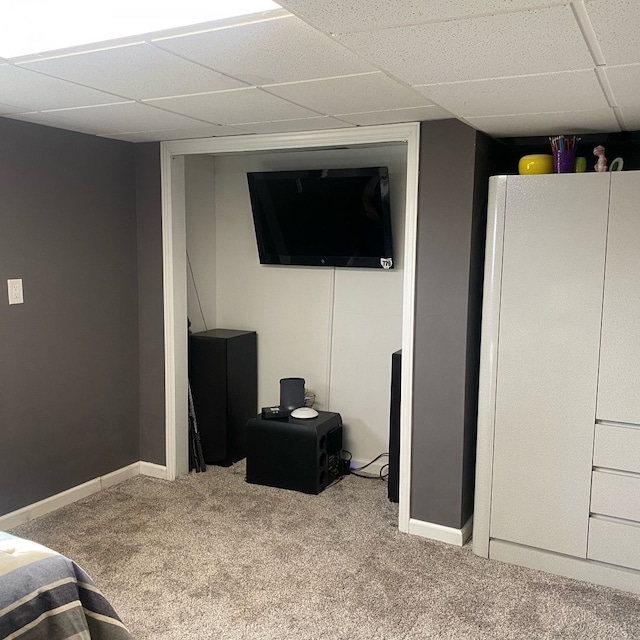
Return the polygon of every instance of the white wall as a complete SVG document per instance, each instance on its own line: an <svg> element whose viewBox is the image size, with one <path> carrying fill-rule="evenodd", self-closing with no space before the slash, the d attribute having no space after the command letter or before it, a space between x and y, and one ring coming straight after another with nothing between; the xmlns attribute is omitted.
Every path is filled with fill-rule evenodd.
<svg viewBox="0 0 640 640"><path fill-rule="evenodd" d="M317 393L316 409L341 412L345 428L345 445L358 461L367 461L388 449L388 436L391 354L401 347L406 152L403 144L352 149L339 149L218 156L207 180L203 179L205 166L187 164L187 218L188 250L201 302L207 300L203 307L206 326L256 330L258 334L258 406L277 404L279 397L279 379L285 377L304 377L307 387ZM259 264L246 178L247 171L340 167L379 166L389 166L395 258L395 269L391 271L341 268L267 266ZM195 306L195 291L190 291L189 313ZM190 187L201 190L203 197L189 195ZM203 330L193 316L193 330ZM192 169L200 179L188 179ZM191 201L199 203L197 207L189 207ZM216 300L208 300L214 291ZM213 194L207 191L213 184Z"/></svg>
<svg viewBox="0 0 640 640"><path fill-rule="evenodd" d="M215 245L215 227L216 223L214 207L214 179L215 159L211 156L185 156L185 194L187 253L187 314L191 324L191 329L193 333L216 327L209 324L205 319L215 323L216 311L216 282L215 263L212 259Z"/></svg>

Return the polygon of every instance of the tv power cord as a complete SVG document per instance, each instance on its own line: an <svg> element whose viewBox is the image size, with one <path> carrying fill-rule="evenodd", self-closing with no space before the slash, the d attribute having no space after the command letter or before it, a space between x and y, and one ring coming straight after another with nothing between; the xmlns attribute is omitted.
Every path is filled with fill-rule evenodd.
<svg viewBox="0 0 640 640"><path fill-rule="evenodd" d="M390 456L388 452L381 453L369 462L359 467L351 468L350 464L352 459L352 454L347 450L343 449L340 454L346 454L350 457L346 458L341 457L339 470L341 476L351 474L362 478L369 479L386 480L389 474L388 471L388 463L382 466L378 474L358 473L370 466L381 458Z"/></svg>

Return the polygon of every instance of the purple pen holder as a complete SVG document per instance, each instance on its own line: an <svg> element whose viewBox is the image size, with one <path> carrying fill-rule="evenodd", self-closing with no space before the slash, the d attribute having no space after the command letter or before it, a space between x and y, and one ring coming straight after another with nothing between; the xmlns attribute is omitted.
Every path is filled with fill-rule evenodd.
<svg viewBox="0 0 640 640"><path fill-rule="evenodd" d="M563 150L553 151L553 169L554 173L573 173L574 169L575 153L575 149L565 149Z"/></svg>

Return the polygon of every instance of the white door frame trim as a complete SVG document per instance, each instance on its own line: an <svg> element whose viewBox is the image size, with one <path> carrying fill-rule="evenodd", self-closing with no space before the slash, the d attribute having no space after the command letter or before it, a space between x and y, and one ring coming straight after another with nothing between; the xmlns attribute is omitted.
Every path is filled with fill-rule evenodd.
<svg viewBox="0 0 640 640"><path fill-rule="evenodd" d="M418 198L419 123L400 124L284 134L235 136L186 140L161 143L164 320L166 439L166 477L171 481L188 470L187 439L186 385L177 385L178 380L186 380L186 294L184 182L184 156L197 154L220 155L263 151L323 148L348 145L370 145L390 143L406 143L407 176L406 189L402 339L402 362L401 385L404 392L401 399L400 485L399 530L409 533L411 464L413 371L416 255Z"/></svg>

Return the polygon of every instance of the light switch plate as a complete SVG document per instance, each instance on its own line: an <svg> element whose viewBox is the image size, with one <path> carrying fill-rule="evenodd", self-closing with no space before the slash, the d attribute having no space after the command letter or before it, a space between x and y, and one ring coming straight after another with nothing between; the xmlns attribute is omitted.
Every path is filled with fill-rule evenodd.
<svg viewBox="0 0 640 640"><path fill-rule="evenodd" d="M8 294L9 304L21 304L24 302L23 293L22 279L7 279L8 289Z"/></svg>

